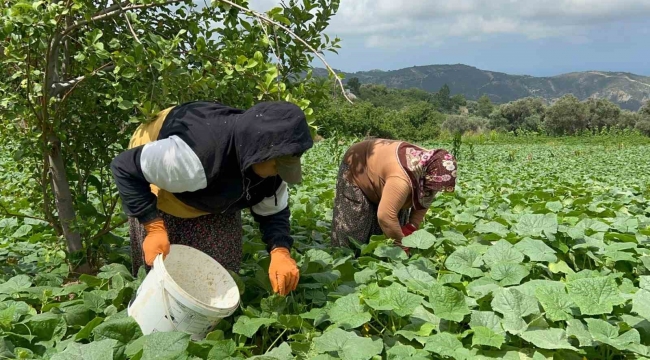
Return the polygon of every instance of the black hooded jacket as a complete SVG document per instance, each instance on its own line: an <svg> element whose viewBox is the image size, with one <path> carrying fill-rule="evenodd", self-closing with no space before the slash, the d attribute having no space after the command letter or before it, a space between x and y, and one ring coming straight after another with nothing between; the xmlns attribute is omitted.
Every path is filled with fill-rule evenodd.
<svg viewBox="0 0 650 360"><path fill-rule="evenodd" d="M158 215L155 195L151 192L150 183L172 193L178 200L199 210L213 214L250 208L254 218L259 224L268 251L277 246L291 247L293 241L289 234L289 213L287 185L279 176L262 178L255 174L251 165L284 155L300 155L313 146L310 131L303 112L299 107L287 102L272 102L260 103L245 111L213 102L191 102L174 107L165 118L156 141L124 151L112 161L111 167L126 215L135 217L142 223L155 219Z"/></svg>

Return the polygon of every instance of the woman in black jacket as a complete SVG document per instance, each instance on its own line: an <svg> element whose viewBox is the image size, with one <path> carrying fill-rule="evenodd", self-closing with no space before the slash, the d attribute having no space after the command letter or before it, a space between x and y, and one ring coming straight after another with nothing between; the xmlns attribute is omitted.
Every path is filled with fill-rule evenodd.
<svg viewBox="0 0 650 360"><path fill-rule="evenodd" d="M171 243L188 245L207 253L225 267L235 272L239 270L242 254L241 210L249 208L262 233L262 238L271 257L269 276L274 291L284 295L296 288L299 277L298 269L289 252L293 242L290 232L287 183L301 182L300 156L314 145L305 116L299 107L287 102L272 102L260 103L245 111L213 102L191 102L163 110L154 121L141 125L132 136L128 149L117 156L110 164L125 212L129 217L130 233L134 274L143 263L150 267L158 254L168 255Z"/></svg>

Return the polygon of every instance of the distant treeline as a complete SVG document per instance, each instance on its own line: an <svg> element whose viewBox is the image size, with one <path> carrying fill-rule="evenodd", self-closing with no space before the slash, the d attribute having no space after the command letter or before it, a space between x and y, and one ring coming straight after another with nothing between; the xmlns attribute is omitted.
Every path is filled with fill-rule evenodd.
<svg viewBox="0 0 650 360"><path fill-rule="evenodd" d="M590 99L583 101L572 95L566 95L549 105L543 98L529 97L499 105L494 105L487 96L483 96L477 101L466 100L463 95L450 96L450 89L446 84L436 94L417 89L393 89L382 85L360 84L352 78L348 83L349 90L355 99L353 106L339 96L334 97L316 114L322 135L327 136L335 133L349 135L378 137L422 141L438 137L442 132L449 133L483 132L495 130L515 135L532 134L559 136L620 132L630 133L635 132L650 136L650 101L637 112L623 110L616 104L605 99Z"/></svg>

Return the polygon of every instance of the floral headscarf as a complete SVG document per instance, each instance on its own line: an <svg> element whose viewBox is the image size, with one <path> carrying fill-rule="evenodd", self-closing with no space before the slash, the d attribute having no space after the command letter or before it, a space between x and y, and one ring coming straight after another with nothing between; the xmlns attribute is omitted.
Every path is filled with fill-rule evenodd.
<svg viewBox="0 0 650 360"><path fill-rule="evenodd" d="M402 143L398 148L397 153L399 162L411 181L412 189L413 208L420 210L429 208L433 201L437 192L443 191L454 192L457 175L457 164L455 158L444 149L440 149L426 150L407 143Z"/></svg>

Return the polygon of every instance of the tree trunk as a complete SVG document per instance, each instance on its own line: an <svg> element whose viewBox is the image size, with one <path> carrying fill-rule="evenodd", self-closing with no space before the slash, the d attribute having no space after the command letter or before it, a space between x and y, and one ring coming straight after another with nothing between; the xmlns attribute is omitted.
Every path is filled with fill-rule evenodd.
<svg viewBox="0 0 650 360"><path fill-rule="evenodd" d="M53 133L48 138L49 145L48 158L51 170L53 187L59 219L61 224L66 241L68 250L71 253L79 251L83 249L80 233L72 229L76 216L72 196L66 174L64 162L61 153L61 142Z"/></svg>

